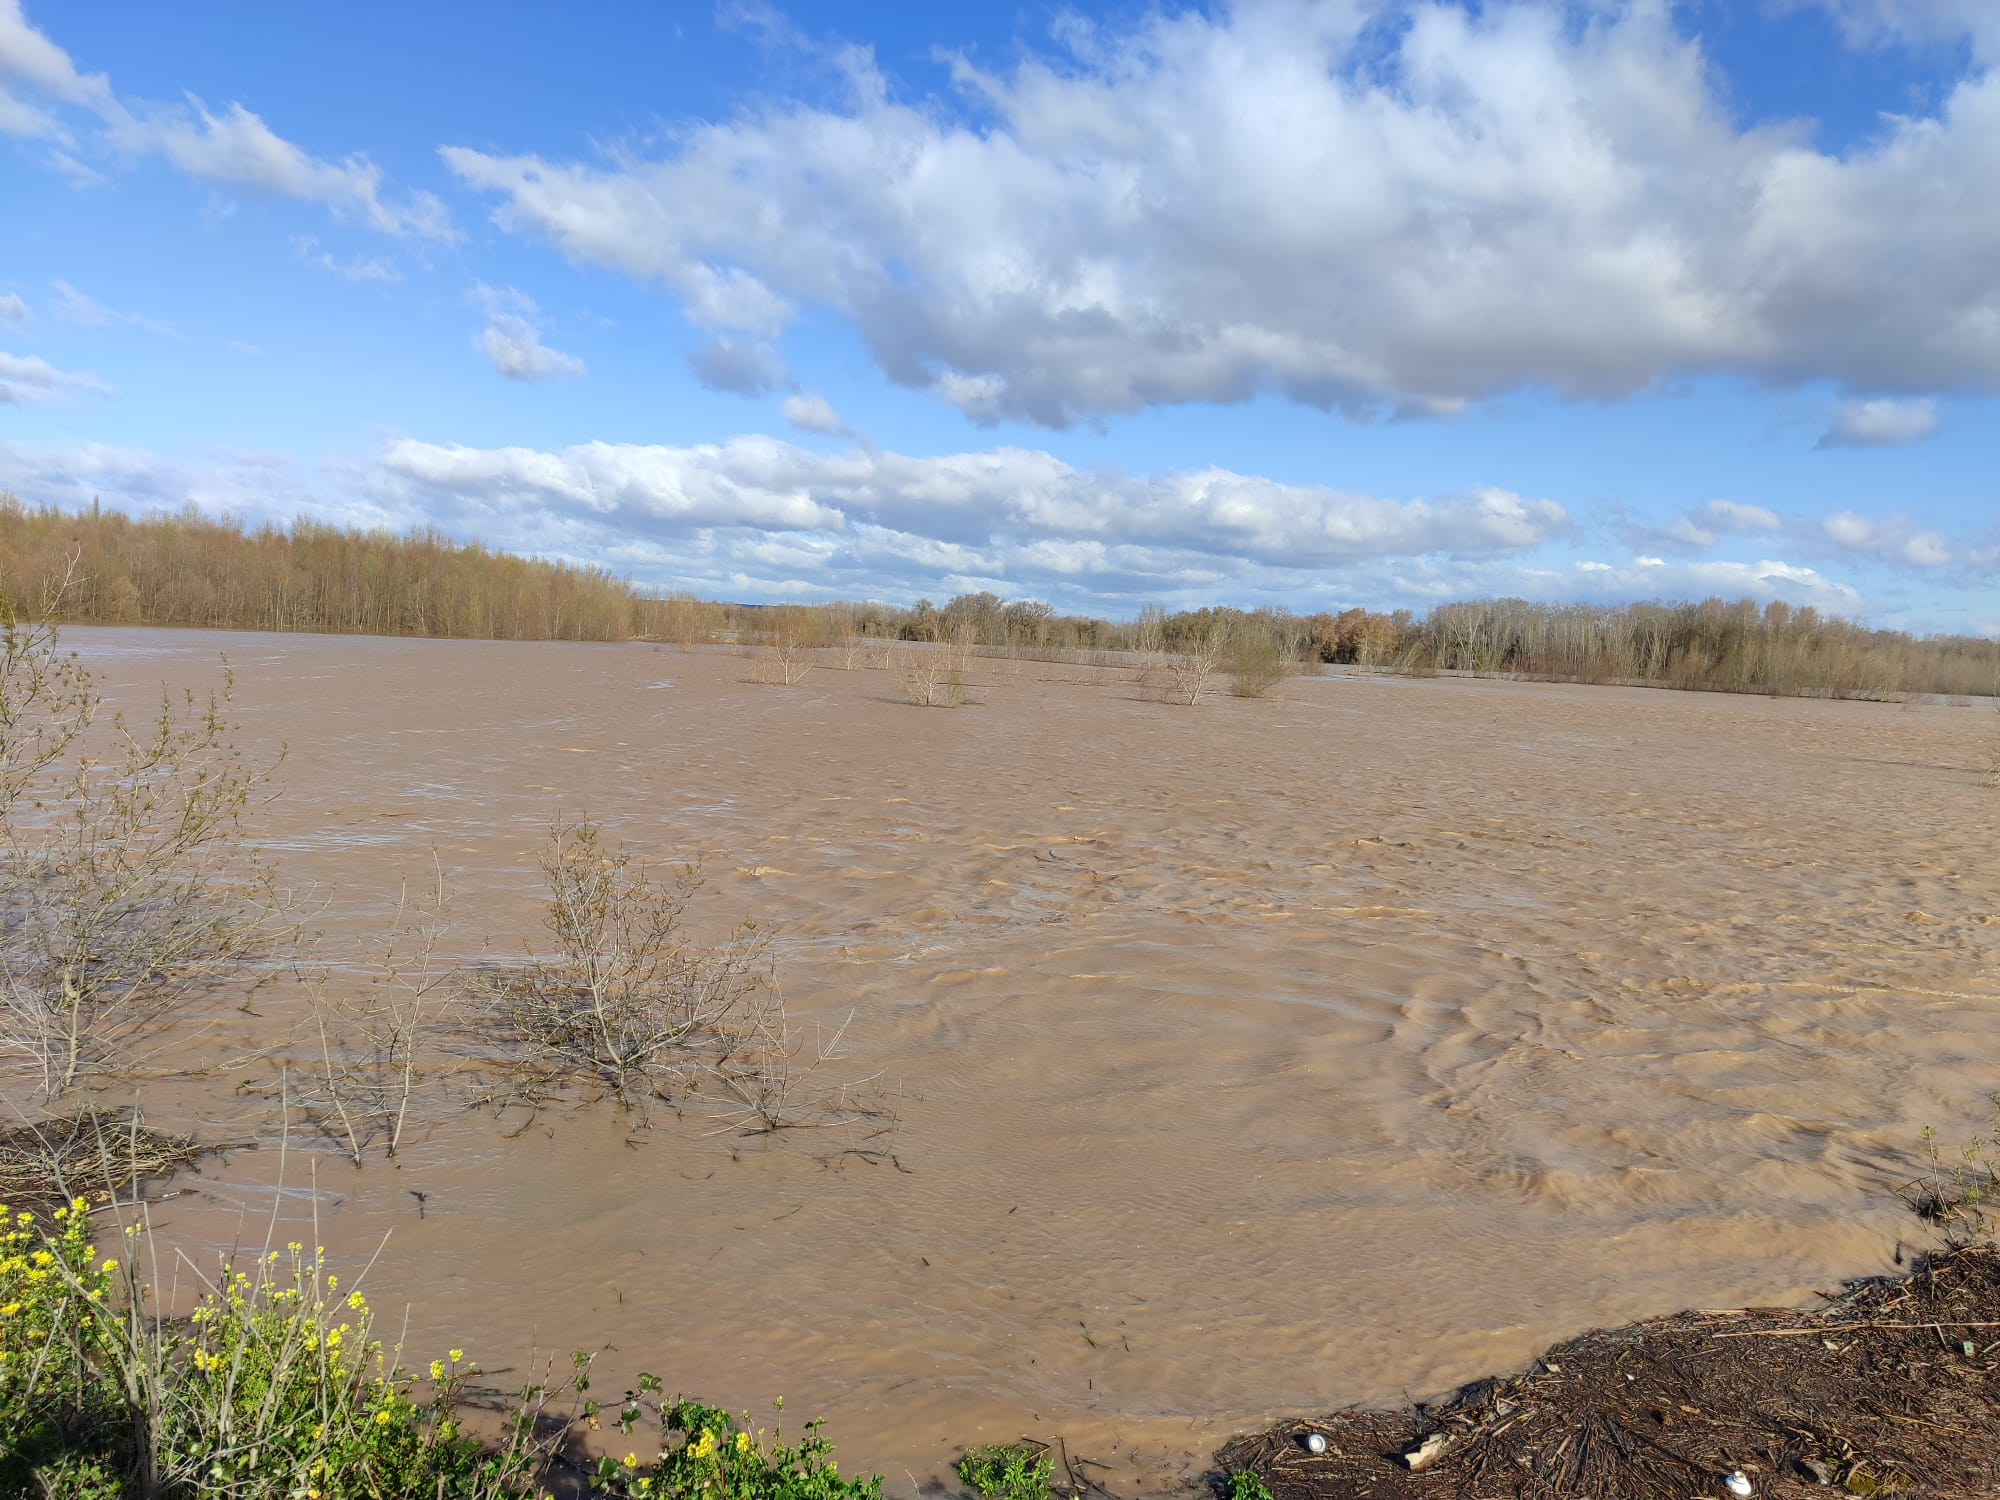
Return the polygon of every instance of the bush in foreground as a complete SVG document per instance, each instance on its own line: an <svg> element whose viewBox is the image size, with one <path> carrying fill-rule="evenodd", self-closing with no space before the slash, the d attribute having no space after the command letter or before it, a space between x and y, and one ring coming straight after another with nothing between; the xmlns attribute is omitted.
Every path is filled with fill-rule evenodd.
<svg viewBox="0 0 2000 1500"><path fill-rule="evenodd" d="M267 1253L248 1270L225 1266L184 1319L169 1319L148 1301L135 1262L147 1249L135 1227L110 1256L94 1243L86 1204L79 1199L44 1226L33 1213L0 1209L0 1495L60 1495L69 1500L527 1500L544 1495L546 1475L580 1423L598 1426L601 1409L587 1398L589 1355L578 1354L568 1383L524 1390L495 1442L480 1442L463 1425L464 1386L477 1370L458 1349L413 1375L373 1335L369 1303L300 1243ZM651 1456L603 1457L596 1465L597 1494L639 1500L878 1500L880 1479L842 1479L816 1423L795 1446L737 1425L721 1410L683 1401L659 1402L660 1381L647 1377L620 1405L617 1426L627 1436L652 1425Z"/></svg>

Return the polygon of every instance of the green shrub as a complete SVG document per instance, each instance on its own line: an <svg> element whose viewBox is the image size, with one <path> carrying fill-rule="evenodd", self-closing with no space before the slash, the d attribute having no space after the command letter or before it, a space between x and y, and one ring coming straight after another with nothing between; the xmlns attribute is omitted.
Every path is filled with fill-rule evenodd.
<svg viewBox="0 0 2000 1500"><path fill-rule="evenodd" d="M126 1261L99 1255L81 1199L44 1225L32 1214L0 1209L0 1495L58 1495L77 1500L539 1500L547 1461L580 1418L596 1427L602 1409L588 1400L590 1355L578 1354L566 1386L524 1391L504 1442L486 1446L464 1433L459 1416L464 1384L477 1370L458 1349L428 1366L428 1380L402 1369L371 1333L372 1313L359 1291L344 1291L320 1253L295 1242L243 1269L226 1267L184 1321L169 1321L148 1311L133 1259L147 1250L136 1229L127 1231ZM649 1375L620 1405L616 1426L629 1437L648 1417L658 1436L653 1458L604 1456L597 1464L597 1494L622 1500L880 1500L880 1477L843 1478L816 1421L794 1445L698 1402L659 1399L662 1382ZM568 1420L541 1422L555 1397L573 1395L579 1404Z"/></svg>
<svg viewBox="0 0 2000 1500"><path fill-rule="evenodd" d="M638 1500L881 1500L881 1477L843 1478L818 1421L808 1423L798 1444L785 1444L780 1433L739 1426L726 1410L691 1401L651 1402L663 1388L657 1377L643 1376L639 1392L627 1394L616 1425L628 1435L640 1425L650 1406L662 1439L677 1435L679 1442L663 1443L657 1459L647 1466L633 1450L620 1461L607 1455L599 1460L594 1478L602 1493Z"/></svg>
<svg viewBox="0 0 2000 1500"><path fill-rule="evenodd" d="M455 1414L460 1383L471 1370L458 1353L432 1365L428 1399L370 1335L371 1311L359 1291L340 1295L338 1278L299 1243L261 1259L252 1271L226 1269L183 1322L148 1314L134 1268L96 1250L81 1199L44 1235L32 1214L0 1213L0 1492L119 1497L404 1497L483 1500L512 1493L531 1467L522 1442L492 1453L461 1433ZM134 1228L127 1255L141 1250Z"/></svg>
<svg viewBox="0 0 2000 1500"><path fill-rule="evenodd" d="M1222 668L1230 676L1230 693L1238 698L1262 698L1270 696L1298 669L1297 650L1272 627L1261 620L1240 621L1229 634L1222 658Z"/></svg>
<svg viewBox="0 0 2000 1500"><path fill-rule="evenodd" d="M959 1477L979 1495L994 1500L1051 1500L1054 1468L1045 1451L1026 1445L983 1445L970 1450L955 1466Z"/></svg>

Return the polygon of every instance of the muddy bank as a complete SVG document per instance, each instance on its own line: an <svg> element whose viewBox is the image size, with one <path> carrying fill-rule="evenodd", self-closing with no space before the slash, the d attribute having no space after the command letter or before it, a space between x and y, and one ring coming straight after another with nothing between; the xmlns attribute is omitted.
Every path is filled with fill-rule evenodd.
<svg viewBox="0 0 2000 1500"><path fill-rule="evenodd" d="M1617 1497L1621 1500L1685 1500L1689 1495L1991 1495L2000 1481L2000 1252L1983 1246L1929 1256L1910 1277L1854 1282L1823 1310L1692 1311L1584 1335L1550 1348L1523 1373L1471 1384L1443 1403L1395 1412L1349 1410L1237 1440L1217 1454L1225 1472L1254 1471L1280 1500L1414 1500L1418 1497Z"/></svg>

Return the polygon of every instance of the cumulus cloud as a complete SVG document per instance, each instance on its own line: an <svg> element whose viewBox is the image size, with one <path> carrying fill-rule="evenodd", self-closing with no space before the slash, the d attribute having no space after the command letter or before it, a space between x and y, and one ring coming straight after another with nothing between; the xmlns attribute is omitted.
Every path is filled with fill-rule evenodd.
<svg viewBox="0 0 2000 1500"><path fill-rule="evenodd" d="M1392 6L1391 0L1312 5L1249 0L1212 12L1148 10L1128 25L1072 20L1057 30L1059 50L995 72L956 62L957 107L901 103L864 51L842 53L850 94L841 106L782 104L677 131L663 152L591 162L446 147L443 160L466 185L496 196L499 224L553 243L568 259L663 283L702 325L768 340L807 305L850 318L893 380L938 394L981 422L1020 418L1053 425L1170 402L1238 402L1264 391L1352 413L1443 412L1522 386L1602 399L1701 373L1880 390L2000 389L2000 202L1984 189L2000 139L2000 72L1960 79L1932 117L1889 117L1875 136L1840 154L1817 149L1802 128L1737 125L1697 41L1662 3Z"/></svg>
<svg viewBox="0 0 2000 1500"><path fill-rule="evenodd" d="M789 379L783 361L767 343L721 336L705 342L687 353L689 365L699 381L708 389L756 398L783 387Z"/></svg>
<svg viewBox="0 0 2000 1500"><path fill-rule="evenodd" d="M1765 507L1715 499L1662 527L1627 525L1618 533L1637 553L1655 549L1677 556L1705 553L1729 538L1760 538L1759 546L1781 545L1796 558L1856 560L1927 572L1960 561L1986 572L2000 562L2000 550L1988 559L1963 541L1955 542L1939 530L1922 528L1902 515L1867 517L1849 509L1826 515L1780 514ZM1717 562L1714 566L1732 568L1742 564Z"/></svg>
<svg viewBox="0 0 2000 1500"><path fill-rule="evenodd" d="M1777 560L1680 562L1641 556L1624 565L1586 564L1574 570L1568 584L1558 590L1570 596L1610 603L1641 599L1753 598L1762 602L1777 600L1813 605L1834 614L1853 614L1864 602L1859 591L1808 566Z"/></svg>
<svg viewBox="0 0 2000 1500"><path fill-rule="evenodd" d="M182 103L120 98L103 74L80 74L66 52L28 23L19 0L0 0L0 76L40 98L26 101L13 91L0 91L0 129L16 135L45 138L64 149L58 164L78 173L91 171L71 153L79 149L76 138L50 106L77 108L93 116L97 131L93 145L124 159L159 157L190 176L262 193L321 203L337 218L401 237L447 241L456 235L443 202L429 192L386 193L383 172L363 155L351 155L335 163L316 156L274 132L261 117L237 102L215 110L191 94Z"/></svg>
<svg viewBox="0 0 2000 1500"><path fill-rule="evenodd" d="M57 295L51 305L56 317L75 325L90 328L105 328L120 326L136 327L162 337L181 338L181 332L171 323L133 312L115 310L78 290L65 281L58 279L53 284Z"/></svg>
<svg viewBox="0 0 2000 1500"><path fill-rule="evenodd" d="M18 294L0 295L0 322L23 324L32 322L32 316L24 299Z"/></svg>
<svg viewBox="0 0 2000 1500"><path fill-rule="evenodd" d="M476 287L472 299L486 310L487 326L475 342L499 374L511 380L535 383L580 377L587 372L583 360L543 345L540 311L532 299L514 288L494 289L483 284Z"/></svg>
<svg viewBox="0 0 2000 1500"><path fill-rule="evenodd" d="M1937 402L1927 399L1877 399L1844 401L1835 408L1829 425L1816 444L1817 448L1878 447L1906 446L1923 441L1936 431L1938 424Z"/></svg>
<svg viewBox="0 0 2000 1500"><path fill-rule="evenodd" d="M1573 537L1560 506L1495 490L1399 502L1220 471L1189 474L1083 473L1039 451L1003 448L930 457L860 452L818 455L769 437L749 436L714 445L675 447L590 442L560 449L466 447L400 438L367 463L328 465L310 475L274 455L218 453L199 466L98 444L52 453L0 442L0 487L32 503L87 504L93 497L134 512L196 506L282 523L300 514L344 525L437 528L501 548L599 565L646 582L724 596L912 599L982 589L1100 613L1128 613L1141 602L1279 604L1296 609L1417 606L1496 595L1608 604L1646 598L1779 598L1842 614L1864 613L1868 602L1850 582L1798 558L1676 560L1650 554L1567 561L1546 542ZM1921 558L1926 541L1897 522L1849 518L1840 528L1852 546L1821 541L1846 562ZM1957 559L1987 573L2000 566L1997 549Z"/></svg>
<svg viewBox="0 0 2000 1500"><path fill-rule="evenodd" d="M467 499L562 505L644 530L659 523L754 526L837 533L864 526L975 548L1052 541L1090 544L1113 551L1149 547L1212 553L1289 566L1331 565L1360 558L1433 552L1456 557L1497 556L1528 550L1566 533L1570 522L1560 505L1491 488L1434 500L1396 501L1216 470L1156 476L1078 471L1046 452L1008 448L924 458L864 451L825 455L761 436L715 445L671 447L590 443L553 452L520 448L477 450L402 440L392 445L382 461L388 472Z"/></svg>
<svg viewBox="0 0 2000 1500"><path fill-rule="evenodd" d="M1875 521L1843 509L1826 518L1819 525L1825 537L1841 551L1928 569L1948 565L1954 558L1952 545L1943 534L1934 530L1919 530L1899 516Z"/></svg>
<svg viewBox="0 0 2000 1500"><path fill-rule="evenodd" d="M797 430L828 436L852 436L851 430L822 396L809 393L799 393L788 397L783 403L782 413L787 423Z"/></svg>
<svg viewBox="0 0 2000 1500"><path fill-rule="evenodd" d="M0 404L42 404L77 394L110 395L113 389L92 375L60 370L41 358L0 352Z"/></svg>

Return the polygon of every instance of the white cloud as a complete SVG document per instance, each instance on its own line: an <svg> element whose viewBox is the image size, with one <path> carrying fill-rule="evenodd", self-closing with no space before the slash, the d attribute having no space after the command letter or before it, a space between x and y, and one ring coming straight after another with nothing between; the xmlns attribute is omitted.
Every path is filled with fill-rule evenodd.
<svg viewBox="0 0 2000 1500"><path fill-rule="evenodd" d="M1989 0L1788 0L1785 9L1817 8L1825 11L1848 41L1857 46L1925 45L1966 39L1980 56L1990 58L2000 54L2000 10Z"/></svg>
<svg viewBox="0 0 2000 1500"><path fill-rule="evenodd" d="M135 327L162 337L179 338L183 336L173 324L138 313L114 310L81 292L65 281L59 279L52 283L57 295L51 307L58 318L78 326L92 328L106 328L120 325Z"/></svg>
<svg viewBox="0 0 2000 1500"><path fill-rule="evenodd" d="M111 106L113 96L104 75L80 75L66 53L27 23L20 0L0 0L0 73L11 76L55 100L102 110Z"/></svg>
<svg viewBox="0 0 2000 1500"><path fill-rule="evenodd" d="M1764 507L1727 500L1710 500L1697 508L1690 519L1697 526L1713 532L1742 535L1775 532L1781 528L1781 519L1776 513Z"/></svg>
<svg viewBox="0 0 2000 1500"><path fill-rule="evenodd" d="M23 100L4 88L0 88L0 134L30 139L43 139L67 144L67 134L54 115Z"/></svg>
<svg viewBox="0 0 2000 1500"><path fill-rule="evenodd" d="M1953 561L1953 545L1939 532L1932 530L1918 531L1901 517L1872 520L1845 509L1828 516L1819 524L1824 537L1841 551L1922 568L1936 568Z"/></svg>
<svg viewBox="0 0 2000 1500"><path fill-rule="evenodd" d="M552 452L518 448L478 450L399 440L383 459L386 470L474 504L558 504L643 531L662 522L836 532L865 527L983 549L1048 541L1087 542L1115 552L1150 547L1251 559L1274 565L1312 567L1401 553L1477 557L1524 552L1568 531L1562 507L1491 488L1435 500L1392 501L1215 470L1156 476L1080 472L1045 452L1007 448L927 458L864 451L822 455L766 437L745 437L722 444L681 448L593 443Z"/></svg>
<svg viewBox="0 0 2000 1500"><path fill-rule="evenodd" d="M436 240L456 238L447 210L435 195L417 190L395 199L385 193L382 170L358 153L332 163L275 134L261 117L235 102L216 112L191 94L180 104L119 98L103 74L80 75L68 54L27 22L19 0L0 0L0 74L42 97L40 105L0 92L0 131L49 139L64 149L57 165L78 174L93 170L75 157L76 138L45 105L78 107L95 117L103 147L126 158L160 157L188 175L262 193L321 203L338 218L397 236Z"/></svg>
<svg viewBox="0 0 2000 1500"><path fill-rule="evenodd" d="M1843 401L1836 406L1828 427L1816 444L1821 449L1849 447L1882 447L1905 446L1923 441L1938 429L1937 403L1931 399L1877 399Z"/></svg>
<svg viewBox="0 0 2000 1500"><path fill-rule="evenodd" d="M851 430L824 398L813 393L799 393L788 397L783 403L782 413L787 423L797 430L828 436L852 436Z"/></svg>
<svg viewBox="0 0 2000 1500"><path fill-rule="evenodd" d="M495 289L482 283L476 286L471 298L486 311L487 326L475 342L499 374L511 380L535 383L580 377L587 373L583 360L546 346L541 341L542 321L534 300L513 287Z"/></svg>
<svg viewBox="0 0 2000 1500"><path fill-rule="evenodd" d="M381 257L357 255L343 261L321 247L315 236L301 236L294 240L294 250L302 263L351 282L390 285L399 283L403 278L400 269Z"/></svg>
<svg viewBox="0 0 2000 1500"><path fill-rule="evenodd" d="M57 369L40 357L16 355L0 351L0 404L40 404L77 394L111 395L113 389L92 375Z"/></svg>
<svg viewBox="0 0 2000 1500"><path fill-rule="evenodd" d="M1864 613L1868 601L1849 583L1799 559L1677 561L1645 554L1553 561L1539 543L1569 532L1560 507L1495 491L1403 502L1216 472L1194 475L1083 474L1042 452L1004 448L926 458L852 451L822 456L765 436L686 448L588 442L563 449L475 448L398 439L370 463L330 465L311 476L273 455L218 453L198 467L99 444L53 453L0 443L0 487L31 503L86 504L94 497L132 512L198 507L281 523L301 514L337 524L399 529L426 524L500 548L603 566L646 582L738 598L933 598L981 588L1099 613L1128 614L1141 602L1279 604L1296 609L1415 606L1500 595L1609 604L1638 599L1780 598L1844 615ZM1925 536L1862 520L1849 541L1922 551ZM1989 573L2000 564L1999 551L1960 558ZM1830 555L1876 560L1843 546Z"/></svg>
<svg viewBox="0 0 2000 1500"><path fill-rule="evenodd" d="M1594 575L1591 593L1607 601L1636 598L1689 599L1716 596L1727 598L1780 599L1811 604L1843 615L1858 610L1864 599L1855 588L1830 579L1811 567L1772 559L1748 563L1719 561L1675 563L1649 558L1635 558L1629 566L1604 570Z"/></svg>
<svg viewBox="0 0 2000 1500"><path fill-rule="evenodd" d="M434 194L416 190L393 202L383 194L383 172L364 156L352 155L337 163L317 158L273 132L260 117L236 103L217 114L191 95L185 105L144 105L118 114L110 123L109 138L128 155L160 155L187 174L262 193L322 203L342 222L354 222L396 236L443 240L456 237L446 208Z"/></svg>
<svg viewBox="0 0 2000 1500"><path fill-rule="evenodd" d="M1058 30L1066 52L991 73L957 62L960 113L896 101L864 52L842 54L852 92L844 107L777 104L728 122L686 125L660 155L587 163L446 147L443 160L468 186L497 195L500 224L550 241L569 259L664 283L700 324L768 340L807 304L851 318L891 378L941 395L981 422L1023 418L1050 424L1181 401L1238 401L1266 391L1349 412L1450 411L1502 391L1540 385L1572 397L1616 397L1686 374L1720 373L1778 382L1824 379L1856 389L2000 389L2000 196L1986 191L2000 138L2000 73L1964 77L1932 117L1889 118L1865 144L1835 155L1792 127L1739 128L1697 42L1664 3L1413 5L1402 27L1365 31L1389 0L1315 6L1246 0L1217 14L1149 12L1125 30L1075 19Z"/></svg>
<svg viewBox="0 0 2000 1500"><path fill-rule="evenodd" d="M0 322L26 324L32 321L32 316L24 299L18 294L12 293L0 296Z"/></svg>
<svg viewBox="0 0 2000 1500"><path fill-rule="evenodd" d="M688 362L697 379L707 388L754 398L765 395L787 383L787 374L783 361L767 343L718 336L688 352Z"/></svg>

